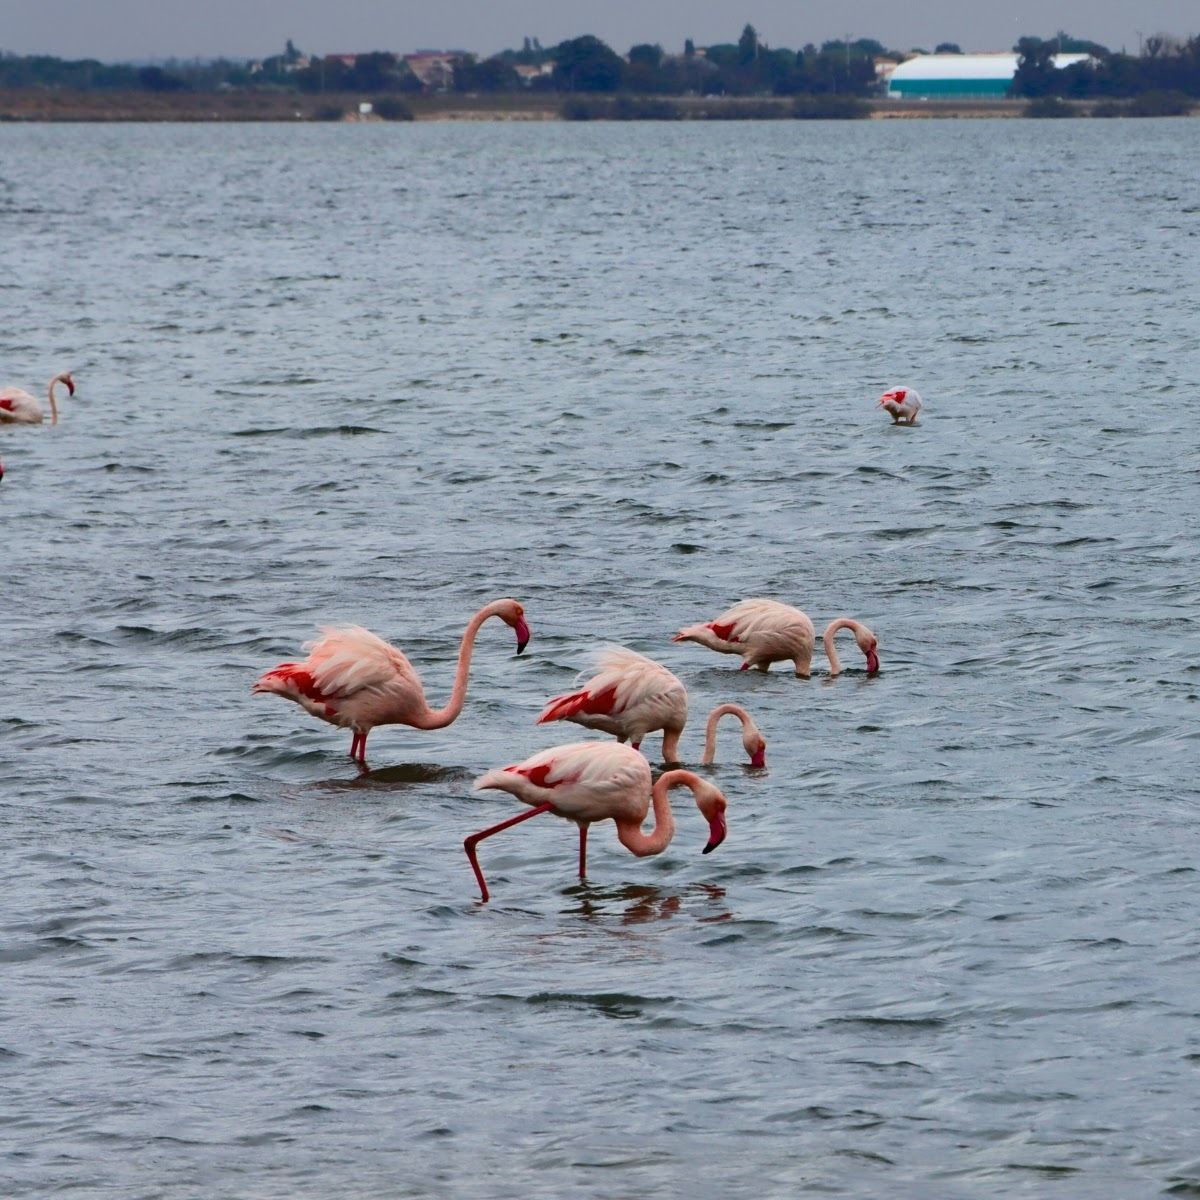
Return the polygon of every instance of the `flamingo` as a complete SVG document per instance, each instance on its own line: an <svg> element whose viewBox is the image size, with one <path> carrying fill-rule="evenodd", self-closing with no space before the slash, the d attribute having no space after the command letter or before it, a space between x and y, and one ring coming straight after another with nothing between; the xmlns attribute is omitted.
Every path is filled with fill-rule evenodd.
<svg viewBox="0 0 1200 1200"><path fill-rule="evenodd" d="M772 662L790 660L794 662L796 676L809 678L816 631L811 620L802 610L768 599L756 598L743 601L711 621L683 628L673 636L673 642L694 641L720 653L739 654L743 659L741 670L752 668L767 672Z"/></svg>
<svg viewBox="0 0 1200 1200"><path fill-rule="evenodd" d="M651 659L626 648L610 646L595 654L599 671L583 683L586 672L579 677L580 690L551 698L535 722L541 724L561 719L617 736L619 742L629 742L636 751L648 732L663 730L663 762L680 762L678 742L687 719L688 700L685 686L669 669ZM720 716L732 712L743 721L743 742L753 767L765 766L765 740L749 715L737 706L726 705L709 716L704 764L710 764L715 747L715 726Z"/></svg>
<svg viewBox="0 0 1200 1200"><path fill-rule="evenodd" d="M892 416L894 424L914 425L918 414L922 408L922 401L918 392L911 388L897 387L883 393L878 402L877 407L883 407Z"/></svg>
<svg viewBox="0 0 1200 1200"><path fill-rule="evenodd" d="M737 704L727 703L715 707L710 713L706 723L704 752L701 761L702 765L712 765L715 759L716 732L720 717L727 715L734 715L741 721L743 746L750 760L750 767L760 769L765 767L766 742L757 726L746 710Z"/></svg>
<svg viewBox="0 0 1200 1200"><path fill-rule="evenodd" d="M862 623L847 617L838 617L827 626L823 634L823 645L830 664L830 676L837 676L841 671L841 665L835 649L834 638L837 632L843 629L852 629L857 645L866 658L867 675L875 675L879 670L879 660L877 652L878 640L872 631Z"/></svg>
<svg viewBox="0 0 1200 1200"><path fill-rule="evenodd" d="M0 390L0 424L43 424L44 418L40 404L33 396L19 388L9 387ZM71 372L63 372L56 375L49 381L48 394L52 425L58 423L58 413L54 389L59 382L65 384L71 396L75 394L75 385Z"/></svg>
<svg viewBox="0 0 1200 1200"><path fill-rule="evenodd" d="M475 782L475 790L496 789L509 792L532 809L467 837L463 844L486 903L490 895L475 850L481 840L546 811L579 824L579 877L585 878L587 833L590 823L610 819L616 823L618 841L637 857L662 853L674 837L675 827L667 792L680 785L690 788L700 811L709 823L709 839L702 853L712 852L726 838L726 799L719 789L690 771L678 769L665 772L651 787L651 769L643 756L631 747L609 742L579 742L546 749L517 764L489 771ZM655 826L648 835L640 829L653 802Z"/></svg>
<svg viewBox="0 0 1200 1200"><path fill-rule="evenodd" d="M498 617L516 631L518 655L531 639L521 603L507 597L487 604L470 619L462 638L452 693L444 709L430 710L418 675L403 652L360 626L323 627L321 638L302 647L311 653L303 663L285 662L265 672L252 686L252 693L275 693L294 701L318 718L353 732L350 754L365 769L365 748L368 735L376 725L401 724L428 730L446 727L459 716L465 700L471 655L478 630L490 617Z"/></svg>

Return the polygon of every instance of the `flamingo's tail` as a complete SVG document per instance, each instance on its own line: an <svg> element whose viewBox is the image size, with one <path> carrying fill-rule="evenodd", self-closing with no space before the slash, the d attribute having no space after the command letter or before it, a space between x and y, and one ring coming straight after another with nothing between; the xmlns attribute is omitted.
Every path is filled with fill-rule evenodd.
<svg viewBox="0 0 1200 1200"><path fill-rule="evenodd" d="M559 720L569 719L580 714L592 715L613 713L617 698L617 688L615 684L596 692L585 690L553 698L549 701L537 720L538 724Z"/></svg>
<svg viewBox="0 0 1200 1200"><path fill-rule="evenodd" d="M256 680L251 689L252 694L274 693L293 699L305 698L318 701L325 702L326 698L316 686L311 674L303 664L291 663L282 663L266 672Z"/></svg>
<svg viewBox="0 0 1200 1200"><path fill-rule="evenodd" d="M566 719L583 711L590 694L586 691L581 691L576 693L568 694L552 698L537 719L535 723L540 724Z"/></svg>

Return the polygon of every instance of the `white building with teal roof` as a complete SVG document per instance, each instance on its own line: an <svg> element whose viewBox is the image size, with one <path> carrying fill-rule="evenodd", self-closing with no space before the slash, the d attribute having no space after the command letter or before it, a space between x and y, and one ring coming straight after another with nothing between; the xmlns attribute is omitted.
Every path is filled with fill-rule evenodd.
<svg viewBox="0 0 1200 1200"><path fill-rule="evenodd" d="M986 54L954 54L918 55L898 64L888 78L887 94L889 98L912 99L998 99L1006 96L1017 69L1018 56L1014 53L990 53ZM1057 69L1088 59L1088 55L1080 53L1053 55L1052 62Z"/></svg>

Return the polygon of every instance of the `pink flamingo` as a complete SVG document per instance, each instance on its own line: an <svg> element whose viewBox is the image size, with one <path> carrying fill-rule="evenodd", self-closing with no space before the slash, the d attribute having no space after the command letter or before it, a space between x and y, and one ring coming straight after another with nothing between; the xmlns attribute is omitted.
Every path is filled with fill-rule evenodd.
<svg viewBox="0 0 1200 1200"><path fill-rule="evenodd" d="M914 425L918 414L922 408L922 401L918 392L911 388L897 387L883 393L878 402L877 407L883 407L892 416L894 424Z"/></svg>
<svg viewBox="0 0 1200 1200"><path fill-rule="evenodd" d="M10 387L0 390L0 424L38 424L44 421L42 409L39 403L33 396L19 388ZM58 423L58 413L54 389L59 382L65 384L71 396L75 394L75 386L71 372L63 372L56 375L49 381L48 394L52 425Z"/></svg>
<svg viewBox="0 0 1200 1200"><path fill-rule="evenodd" d="M711 621L683 628L673 636L673 642L694 641L720 653L737 654L743 658L741 670L753 668L766 672L774 661L794 661L796 676L809 678L815 641L815 630L811 619L801 610L770 599L755 598L743 601Z"/></svg>
<svg viewBox="0 0 1200 1200"><path fill-rule="evenodd" d="M875 675L879 670L879 660L877 652L878 640L872 631L860 622L847 617L840 617L831 622L826 628L823 635L823 645L830 664L830 676L837 676L841 671L841 665L835 649L834 638L837 632L843 629L849 629L853 632L857 645L866 658L867 675Z"/></svg>
<svg viewBox="0 0 1200 1200"><path fill-rule="evenodd" d="M726 835L726 798L715 786L691 772L679 769L665 772L652 787L650 766L642 755L630 747L610 742L579 742L542 751L515 765L489 771L477 780L474 788L506 790L532 809L465 838L464 847L486 903L490 895L477 859L476 846L483 839L546 811L579 825L579 877L585 878L587 830L591 822L613 819L619 841L636 857L655 855L664 851L674 836L675 826L668 798L669 790L680 785L690 788L700 811L709 824L710 837L702 853L707 854L720 845ZM652 802L656 824L649 834L641 831Z"/></svg>
<svg viewBox="0 0 1200 1200"><path fill-rule="evenodd" d="M636 751L648 733L663 730L663 762L680 762L678 743L688 715L687 691L682 682L665 667L651 659L626 648L611 646L595 654L598 672L583 683L586 672L578 678L582 685L579 690L552 698L537 719L538 724L564 720L615 735L621 743L628 741ZM715 721L727 711L739 715L743 722L744 742L753 767L765 766L765 742L749 715L736 706L726 706L719 715L710 715L710 737L715 746Z"/></svg>
<svg viewBox="0 0 1200 1200"><path fill-rule="evenodd" d="M715 707L708 716L705 733L705 745L701 761L702 765L712 765L715 760L716 732L718 723L721 717L727 715L737 716L742 725L742 740L745 751L749 758L751 767L761 769L765 767L766 742L757 726L746 710L737 704L727 703Z"/></svg>
<svg viewBox="0 0 1200 1200"><path fill-rule="evenodd" d="M403 653L362 627L322 628L323 637L303 647L311 652L303 663L285 662L264 673L253 685L251 693L276 693L301 705L307 712L331 724L354 731L350 753L365 769L365 747L369 733L377 725L400 724L428 730L446 727L458 717L465 701L471 655L478 630L490 617L498 617L516 631L518 655L523 651L531 636L521 603L508 598L491 601L471 618L462 637L452 695L444 709L430 710L418 675Z"/></svg>

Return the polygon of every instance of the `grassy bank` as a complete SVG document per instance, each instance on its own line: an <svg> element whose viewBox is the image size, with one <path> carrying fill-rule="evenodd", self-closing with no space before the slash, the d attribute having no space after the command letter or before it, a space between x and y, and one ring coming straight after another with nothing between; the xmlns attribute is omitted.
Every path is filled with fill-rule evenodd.
<svg viewBox="0 0 1200 1200"><path fill-rule="evenodd" d="M839 97L611 97L533 93L461 95L453 94L391 98L397 116L418 121L446 120L670 119L675 120L773 119L859 115L880 119L1019 117L1027 114L1028 102L1018 100L889 100L851 101L860 111L838 111ZM123 122L318 121L357 120L360 102L380 99L359 94L328 93L315 95L280 92L159 93L151 92L81 92L47 89L0 89L0 122ZM1097 102L1065 102L1072 115L1090 115ZM1122 115L1105 111L1096 115Z"/></svg>

